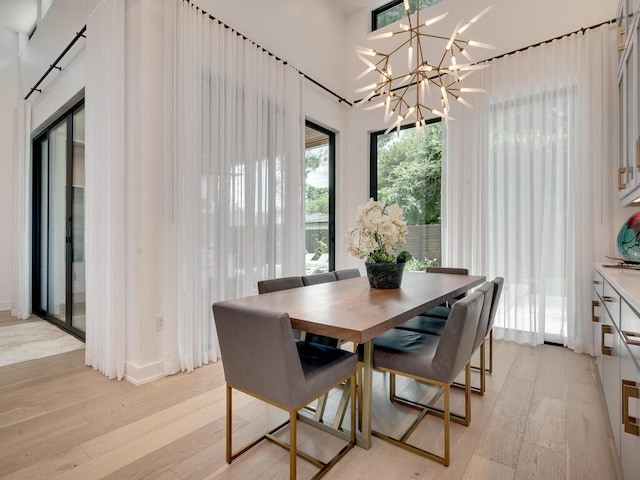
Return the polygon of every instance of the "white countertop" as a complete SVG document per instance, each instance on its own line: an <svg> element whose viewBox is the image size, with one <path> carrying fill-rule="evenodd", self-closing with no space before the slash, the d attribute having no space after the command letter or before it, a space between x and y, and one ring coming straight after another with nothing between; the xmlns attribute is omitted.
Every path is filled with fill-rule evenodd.
<svg viewBox="0 0 640 480"><path fill-rule="evenodd" d="M595 262L594 267L615 289L622 297L626 299L630 306L636 310L636 312L640 312L640 270L635 270L612 267L602 267L609 262Z"/></svg>

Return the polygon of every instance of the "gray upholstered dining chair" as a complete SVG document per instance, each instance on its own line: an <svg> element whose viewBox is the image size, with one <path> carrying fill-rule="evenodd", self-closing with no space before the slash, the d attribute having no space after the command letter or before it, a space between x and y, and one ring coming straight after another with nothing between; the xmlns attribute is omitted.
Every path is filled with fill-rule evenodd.
<svg viewBox="0 0 640 480"><path fill-rule="evenodd" d="M420 315L422 315L447 319L450 313L452 304L459 299L465 297L466 292L442 305L437 306ZM466 275L470 274L468 268L449 267L426 267L426 273L440 273L445 274Z"/></svg>
<svg viewBox="0 0 640 480"><path fill-rule="evenodd" d="M282 290L286 290L305 286L301 276L291 276L285 277L262 280L257 282L258 292L260 294L264 294ZM305 333L298 330L294 330L294 335L296 339L305 339Z"/></svg>
<svg viewBox="0 0 640 480"><path fill-rule="evenodd" d="M397 329L392 329L374 339L373 358L374 369L390 373L390 376L401 375L442 388L444 407L441 411L433 406L400 399L395 396L395 391L391 392L393 401L420 410L418 417L402 436L397 438L374 430L372 434L386 441L445 465L450 464L450 440L449 435L450 421L456 421L468 426L470 419L469 363L484 301L484 292L476 291L455 303L450 316L441 335L431 335ZM443 419L443 455L419 447L408 442L410 436L420 421L430 413L440 413ZM465 415L458 415L450 412L450 385L464 368L467 386L465 390ZM358 371L360 376L364 348L358 348L360 363ZM391 378L391 385L395 386L395 378Z"/></svg>
<svg viewBox="0 0 640 480"><path fill-rule="evenodd" d="M301 277L304 286L313 285L335 281L336 281L336 277L334 271L327 272L307 275Z"/></svg>
<svg viewBox="0 0 640 480"><path fill-rule="evenodd" d="M485 352L484 341L487 334L495 286L493 282L487 281L476 290L483 293L484 297L483 306L479 323L473 345L472 354L480 350L480 384L478 388L470 384L471 391L480 395L484 395L485 391L485 365L484 360ZM436 317L416 316L396 328L422 333L441 335L447 320ZM453 383L454 386L460 386L464 387L465 385L457 383Z"/></svg>
<svg viewBox="0 0 640 480"><path fill-rule="evenodd" d="M214 303L213 310L219 341L226 384L226 461L229 463L265 439L289 450L290 454L290 479L296 479L297 456L321 468L313 478L319 478L335 464L355 443L355 375L358 362L355 354L336 348L299 341L294 339L288 314L237 306L225 301ZM300 409L345 380L351 380L351 431L349 441L329 462L323 462L297 450L297 414ZM232 444L233 416L232 399L234 389L243 392L288 412L290 419L234 453ZM274 435L289 424L289 446Z"/></svg>
<svg viewBox="0 0 640 480"><path fill-rule="evenodd" d="M338 281L352 278L357 278L361 276L360 270L356 268L352 268L350 269L346 269L338 270L334 271L336 278Z"/></svg>
<svg viewBox="0 0 640 480"><path fill-rule="evenodd" d="M259 294L271 293L271 292L296 288L304 286L301 276L291 276L289 277L285 277L258 281L257 285Z"/></svg>
<svg viewBox="0 0 640 480"><path fill-rule="evenodd" d="M502 293L504 284L504 278L497 276L492 281L494 284L494 289L490 314L489 317L489 323L487 327L487 332L485 336L488 335L489 339L489 364L487 368L485 360L485 364L484 371L491 374L493 371L493 327L497 310ZM484 354L483 352L482 358L485 359Z"/></svg>

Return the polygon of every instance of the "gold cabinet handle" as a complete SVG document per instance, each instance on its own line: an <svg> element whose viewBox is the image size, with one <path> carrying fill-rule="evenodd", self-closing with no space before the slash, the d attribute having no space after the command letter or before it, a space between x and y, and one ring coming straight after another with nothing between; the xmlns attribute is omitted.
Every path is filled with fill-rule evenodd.
<svg viewBox="0 0 640 480"><path fill-rule="evenodd" d="M616 298L614 297L608 296L604 296L602 297L604 301L609 303L613 303L617 302Z"/></svg>
<svg viewBox="0 0 640 480"><path fill-rule="evenodd" d="M617 174L618 180L618 190L622 190L626 188L626 183L623 183L622 180L622 174L626 173L626 167L620 167L618 170L618 176Z"/></svg>
<svg viewBox="0 0 640 480"><path fill-rule="evenodd" d="M638 423L638 419L629 415L629 398L640 398L640 388L632 381L622 379L621 383L622 385L622 422L624 426L624 431L629 434L640 436L640 426Z"/></svg>
<svg viewBox="0 0 640 480"><path fill-rule="evenodd" d="M601 351L603 355L610 356L612 355L612 351L611 347L607 347L605 344L605 335L608 334L612 334L613 330L611 326L609 325L602 324L601 327Z"/></svg>
<svg viewBox="0 0 640 480"><path fill-rule="evenodd" d="M598 307L599 307L599 303L597 300L593 300L592 303L592 322L599 322L600 320L599 315L598 317L595 313L595 308Z"/></svg>
<svg viewBox="0 0 640 480"><path fill-rule="evenodd" d="M592 283L596 285L598 285L602 283L602 282L597 280L593 280L593 282Z"/></svg>
<svg viewBox="0 0 640 480"><path fill-rule="evenodd" d="M640 333L633 332L627 331L623 331L621 332L625 341L628 345L639 346L640 346Z"/></svg>

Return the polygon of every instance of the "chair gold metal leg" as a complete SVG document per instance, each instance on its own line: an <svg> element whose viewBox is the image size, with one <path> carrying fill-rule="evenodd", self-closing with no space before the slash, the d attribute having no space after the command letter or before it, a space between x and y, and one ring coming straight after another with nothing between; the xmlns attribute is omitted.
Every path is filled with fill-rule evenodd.
<svg viewBox="0 0 640 480"><path fill-rule="evenodd" d="M322 422L326 406L326 403L328 398L328 394L324 394L326 395L323 395L317 399L316 410L315 409L314 419L318 422Z"/></svg>
<svg viewBox="0 0 640 480"><path fill-rule="evenodd" d="M232 389L227 383L226 388L226 461L229 465L232 460Z"/></svg>
<svg viewBox="0 0 640 480"><path fill-rule="evenodd" d="M396 438L377 431L372 432L374 436L407 450L442 464L448 466L450 462L450 390L449 385L437 382L433 385L441 386L442 390L444 404L444 408L439 416L443 418L444 424L443 455L439 455L433 452L428 451L408 443L408 439L417 426L428 414L432 413L432 408L428 406L421 408L416 404L405 404L408 406L421 410L419 416L406 431L400 437ZM403 401L399 401L400 405L405 403Z"/></svg>
<svg viewBox="0 0 640 480"><path fill-rule="evenodd" d="M444 458L443 465L448 466L450 462L450 386L445 384L444 389L444 414L443 418L444 426Z"/></svg>
<svg viewBox="0 0 640 480"><path fill-rule="evenodd" d="M296 472L297 450L297 414L296 410L289 410L290 424L290 440L289 444L290 454L290 480L296 480L297 475Z"/></svg>
<svg viewBox="0 0 640 480"><path fill-rule="evenodd" d="M485 342L484 340L480 346L480 395L484 395L486 388L486 372L485 368L486 364L485 357Z"/></svg>
<svg viewBox="0 0 640 480"><path fill-rule="evenodd" d="M471 418L471 404L470 395L471 391L470 384L470 361L465 366L465 421L464 425L468 426L470 422Z"/></svg>
<svg viewBox="0 0 640 480"><path fill-rule="evenodd" d="M489 368L488 372L491 373L493 372L493 356L494 358L493 349L493 328L490 332L490 357Z"/></svg>
<svg viewBox="0 0 640 480"><path fill-rule="evenodd" d="M341 396L333 423L332 425L335 430L340 430L342 423L343 423L350 396L351 384L353 382L350 378L345 384L342 391Z"/></svg>
<svg viewBox="0 0 640 480"><path fill-rule="evenodd" d="M396 398L396 377L395 373L390 372L389 375L389 387L390 395L389 397L391 401L395 396Z"/></svg>

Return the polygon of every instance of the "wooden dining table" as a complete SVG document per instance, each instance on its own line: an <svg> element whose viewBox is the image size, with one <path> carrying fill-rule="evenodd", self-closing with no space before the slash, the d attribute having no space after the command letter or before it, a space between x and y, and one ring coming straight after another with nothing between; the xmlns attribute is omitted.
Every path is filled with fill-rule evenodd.
<svg viewBox="0 0 640 480"><path fill-rule="evenodd" d="M230 301L243 306L288 313L293 329L331 337L364 345L362 385L357 386L362 389L362 421L361 430L358 434L358 445L367 449L371 447L371 430L373 359L373 339L378 335L431 308L459 295L483 283L486 278L481 276L415 272L404 272L402 286L397 289L382 289L370 288L367 277L362 277L325 283L241 298Z"/></svg>

